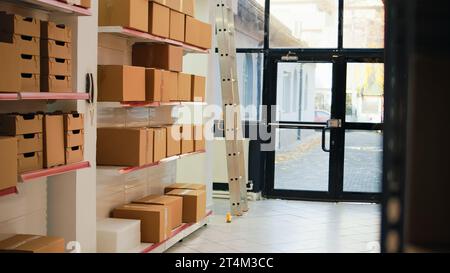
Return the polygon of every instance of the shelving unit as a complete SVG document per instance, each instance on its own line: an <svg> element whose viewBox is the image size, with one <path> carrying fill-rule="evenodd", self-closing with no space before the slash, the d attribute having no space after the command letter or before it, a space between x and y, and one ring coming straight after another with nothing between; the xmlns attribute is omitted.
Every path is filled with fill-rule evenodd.
<svg viewBox="0 0 450 273"><path fill-rule="evenodd" d="M163 43L183 47L186 53L209 53L209 50L200 48L198 47L189 45L182 42L177 41L152 35L151 34L135 30L119 26L109 26L105 27L99 27L99 33L112 34L124 38L128 39L133 42L156 43Z"/></svg>
<svg viewBox="0 0 450 273"><path fill-rule="evenodd" d="M35 92L21 92L19 93L0 93L0 101L15 101L38 100L90 100L90 95L86 93L57 93Z"/></svg>
<svg viewBox="0 0 450 273"><path fill-rule="evenodd" d="M29 172L20 175L22 182L29 182L36 179L45 178L63 174L70 172L71 172L88 168L90 168L90 163L87 161L83 162L77 163L74 164L56 167L52 168Z"/></svg>
<svg viewBox="0 0 450 273"><path fill-rule="evenodd" d="M69 14L77 16L92 16L91 10L81 7L64 3L56 0L20 0L11 2L20 2L28 6L29 8L38 9L49 12L57 12Z"/></svg>

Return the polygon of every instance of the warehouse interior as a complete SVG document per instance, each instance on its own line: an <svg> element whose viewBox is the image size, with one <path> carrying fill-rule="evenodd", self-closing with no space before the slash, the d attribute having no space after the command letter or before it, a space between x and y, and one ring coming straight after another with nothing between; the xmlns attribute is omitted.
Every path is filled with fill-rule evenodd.
<svg viewBox="0 0 450 273"><path fill-rule="evenodd" d="M450 4L442 0L52 0L0 0L0 252L49 253L415 253L446 252L450 251L449 148L445 140L450 126L445 120L448 98L447 65L450 54L450 37L444 26L449 24Z"/></svg>

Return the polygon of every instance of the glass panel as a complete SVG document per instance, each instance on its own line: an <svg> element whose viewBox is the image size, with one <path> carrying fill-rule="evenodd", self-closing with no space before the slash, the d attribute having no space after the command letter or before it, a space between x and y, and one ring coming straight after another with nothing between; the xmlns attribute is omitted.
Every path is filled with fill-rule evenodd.
<svg viewBox="0 0 450 273"><path fill-rule="evenodd" d="M329 154L322 151L321 142L322 135L321 130L280 129L277 129L277 136L275 166L275 189L284 190L319 191L328 192L329 166Z"/></svg>
<svg viewBox="0 0 450 273"><path fill-rule="evenodd" d="M384 5L382 0L344 0L344 29L343 40L345 48L384 48L384 26L385 18Z"/></svg>
<svg viewBox="0 0 450 273"><path fill-rule="evenodd" d="M242 115L242 119L249 121L259 121L261 118L262 93L263 81L263 75L264 55L257 53L237 53L238 79L241 103L244 108ZM217 71L215 83L216 96L218 105L222 104L221 84L219 68ZM219 67L218 57L216 55L216 67Z"/></svg>
<svg viewBox="0 0 450 273"><path fill-rule="evenodd" d="M277 121L306 122L325 122L330 119L332 92L332 64L314 63L278 63L277 100L278 110Z"/></svg>
<svg viewBox="0 0 450 273"><path fill-rule="evenodd" d="M270 47L274 48L337 48L338 26L338 1L334 0L313 0L309 1L287 0L271 0L270 13L271 11L270 32Z"/></svg>
<svg viewBox="0 0 450 273"><path fill-rule="evenodd" d="M357 192L380 193L382 189L382 167L383 145L383 136L382 132L376 131L347 131L346 134L345 148L344 189L345 192Z"/></svg>
<svg viewBox="0 0 450 273"><path fill-rule="evenodd" d="M347 91L346 114L346 122L353 122L382 123L384 118L384 64L374 64L353 63L348 64L347 73Z"/></svg>
<svg viewBox="0 0 450 273"><path fill-rule="evenodd" d="M262 48L264 45L264 31L265 9L265 0L261 1L249 0L236 0L232 3L234 3L236 35L236 48Z"/></svg>

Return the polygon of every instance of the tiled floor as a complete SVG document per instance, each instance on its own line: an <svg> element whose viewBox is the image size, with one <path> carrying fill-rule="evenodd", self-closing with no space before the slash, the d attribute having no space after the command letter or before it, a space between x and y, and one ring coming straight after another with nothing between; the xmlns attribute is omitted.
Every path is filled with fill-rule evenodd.
<svg viewBox="0 0 450 273"><path fill-rule="evenodd" d="M358 253L379 252L380 222L380 206L371 204L327 203L272 200L250 202L250 212L243 217L235 218L231 224L225 223L225 217L229 205L227 200L215 199L214 212L209 225L196 232L168 251L172 253L279 253L283 252L292 253Z"/></svg>

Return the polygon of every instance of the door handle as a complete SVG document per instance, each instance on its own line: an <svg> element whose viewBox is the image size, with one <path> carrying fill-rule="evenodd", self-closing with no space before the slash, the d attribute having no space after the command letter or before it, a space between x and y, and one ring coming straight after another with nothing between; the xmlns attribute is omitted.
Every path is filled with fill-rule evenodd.
<svg viewBox="0 0 450 273"><path fill-rule="evenodd" d="M322 150L327 153L330 153L331 151L331 145L330 143L330 147L328 150L326 147L326 132L329 131L331 132L332 127L326 127L322 129Z"/></svg>

